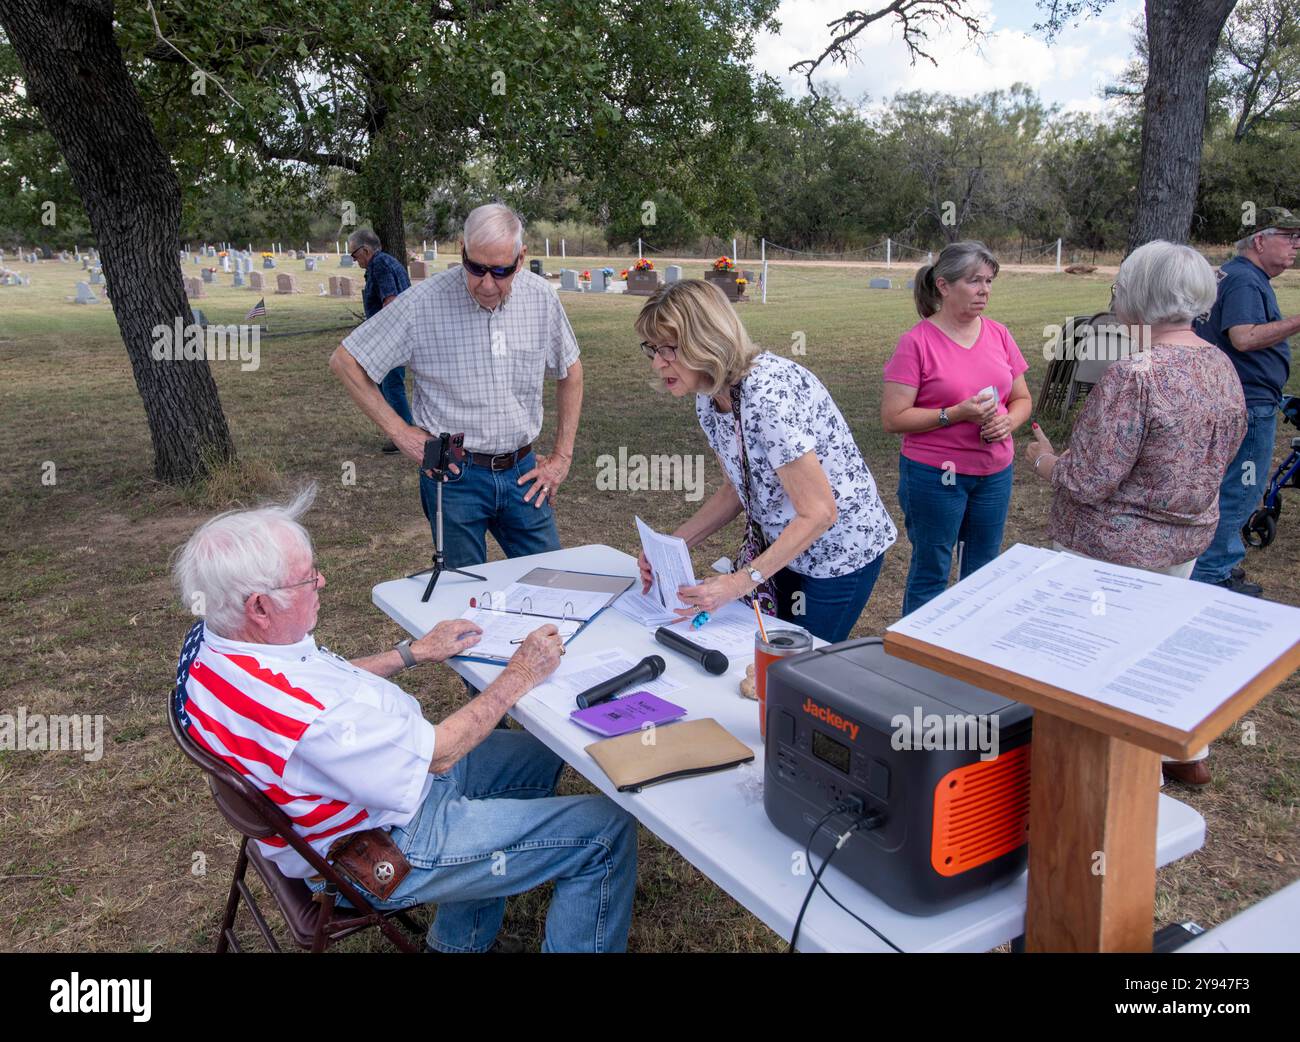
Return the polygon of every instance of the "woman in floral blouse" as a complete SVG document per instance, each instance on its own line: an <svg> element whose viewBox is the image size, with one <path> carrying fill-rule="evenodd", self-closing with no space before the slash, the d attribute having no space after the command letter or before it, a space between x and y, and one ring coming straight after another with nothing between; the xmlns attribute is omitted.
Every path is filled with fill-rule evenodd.
<svg viewBox="0 0 1300 1042"><path fill-rule="evenodd" d="M1213 307L1217 291L1214 273L1203 257L1190 247L1155 240L1135 250L1121 265L1114 288L1113 312L1129 329L1134 353L1110 366L1101 382L1090 392L1074 426L1068 450L1058 455L1038 427L1025 453L1036 474L1055 488L1048 529L1056 549L1095 559L1188 578L1199 555L1209 546L1217 527L1219 486L1247 430L1245 400L1235 369L1219 349L1192 333L1192 319ZM1210 781L1203 755L1193 762L1165 764L1165 776L1198 785Z"/></svg>
<svg viewBox="0 0 1300 1042"><path fill-rule="evenodd" d="M666 390L675 397L694 394L698 419L728 481L674 532L693 548L744 512L762 534L757 556L742 568L677 591L693 612L710 610L773 585L777 615L832 643L846 638L865 606L881 568L884 552L898 536L846 421L823 384L814 374L786 358L756 348L721 291L703 280L685 280L660 289L643 307L636 324L642 347ZM649 590L652 574L643 554L640 563L644 589Z"/></svg>

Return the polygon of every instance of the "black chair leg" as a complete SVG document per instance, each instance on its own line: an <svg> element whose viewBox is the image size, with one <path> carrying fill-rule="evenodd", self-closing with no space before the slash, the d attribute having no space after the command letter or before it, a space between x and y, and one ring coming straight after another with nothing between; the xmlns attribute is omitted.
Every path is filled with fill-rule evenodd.
<svg viewBox="0 0 1300 1042"><path fill-rule="evenodd" d="M226 953L230 936L236 916L240 894L240 884L244 879L248 862L247 849L248 837L243 837L241 843L224 917L220 928L216 954Z"/></svg>

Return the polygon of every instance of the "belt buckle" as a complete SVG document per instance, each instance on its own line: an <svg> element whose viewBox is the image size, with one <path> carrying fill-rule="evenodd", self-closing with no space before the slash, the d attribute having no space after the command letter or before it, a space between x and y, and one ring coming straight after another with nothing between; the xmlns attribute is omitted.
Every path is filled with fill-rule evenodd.
<svg viewBox="0 0 1300 1042"><path fill-rule="evenodd" d="M490 471L497 472L505 470L514 463L516 454L513 452L506 452L493 455L490 460ZM499 466L498 461L502 461Z"/></svg>

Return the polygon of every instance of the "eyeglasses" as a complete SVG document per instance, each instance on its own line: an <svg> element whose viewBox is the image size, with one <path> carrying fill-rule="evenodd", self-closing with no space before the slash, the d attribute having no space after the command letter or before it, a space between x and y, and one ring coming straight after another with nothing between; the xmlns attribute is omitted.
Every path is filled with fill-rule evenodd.
<svg viewBox="0 0 1300 1042"><path fill-rule="evenodd" d="M466 252L462 248L462 263L469 273L477 277L482 277L489 274L496 280L503 280L513 275L518 267L521 258L519 254L511 264L503 266L491 266L472 261L468 258Z"/></svg>
<svg viewBox="0 0 1300 1042"><path fill-rule="evenodd" d="M307 579L298 582L271 588L273 590L286 590L309 585L314 587L319 586L321 576L318 570L313 565L312 575Z"/></svg>
<svg viewBox="0 0 1300 1042"><path fill-rule="evenodd" d="M349 252L354 262L359 262L356 255L361 251L369 248L368 246L362 245Z"/></svg>
<svg viewBox="0 0 1300 1042"><path fill-rule="evenodd" d="M639 344L642 350L648 359L653 360L657 355L670 363L676 360L677 347L671 346L657 346L644 341Z"/></svg>

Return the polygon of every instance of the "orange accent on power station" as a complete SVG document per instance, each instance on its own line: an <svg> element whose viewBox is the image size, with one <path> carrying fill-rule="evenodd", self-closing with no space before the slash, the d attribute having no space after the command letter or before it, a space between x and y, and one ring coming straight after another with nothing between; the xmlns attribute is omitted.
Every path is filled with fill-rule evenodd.
<svg viewBox="0 0 1300 1042"><path fill-rule="evenodd" d="M951 877L979 866L1016 849L1028 841L1028 824L1030 763L1030 742L988 761L980 761L955 769L940 779L935 791L933 817L931 863L936 872L945 877Z"/></svg>

